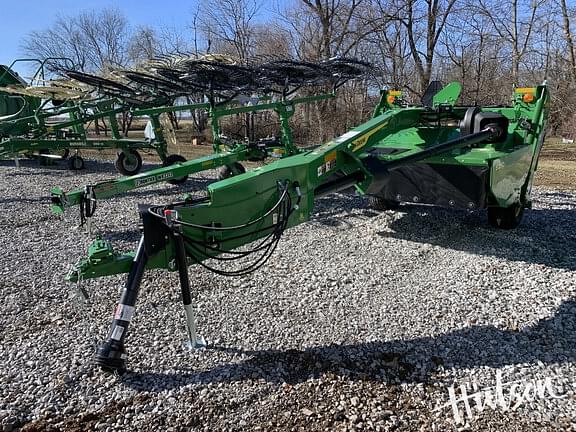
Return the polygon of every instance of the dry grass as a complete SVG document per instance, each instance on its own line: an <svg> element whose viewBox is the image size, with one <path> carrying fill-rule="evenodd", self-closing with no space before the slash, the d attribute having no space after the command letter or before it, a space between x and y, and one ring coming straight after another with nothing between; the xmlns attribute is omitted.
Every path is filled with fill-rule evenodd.
<svg viewBox="0 0 576 432"><path fill-rule="evenodd" d="M562 144L560 139L556 138L551 138L546 141L542 151L535 179L535 185L544 186L560 189L576 190L576 144Z"/></svg>

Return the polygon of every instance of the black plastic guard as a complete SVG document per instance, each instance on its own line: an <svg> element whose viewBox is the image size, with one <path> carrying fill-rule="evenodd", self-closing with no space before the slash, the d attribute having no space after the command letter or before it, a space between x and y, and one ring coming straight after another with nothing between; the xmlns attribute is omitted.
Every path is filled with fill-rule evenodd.
<svg viewBox="0 0 576 432"><path fill-rule="evenodd" d="M389 171L384 167L385 163L374 157L364 159L367 168L374 176L374 180L367 190L368 194L378 196L385 199L404 202L415 202L436 205L446 207L471 208L484 208L486 204L486 194L488 189L489 173L489 167L419 163L411 164Z"/></svg>
<svg viewBox="0 0 576 432"><path fill-rule="evenodd" d="M142 223L144 238L144 244L147 255L152 256L164 249L170 237L170 230L163 221L163 220L153 215L149 211L150 206L144 205L139 205L139 211Z"/></svg>

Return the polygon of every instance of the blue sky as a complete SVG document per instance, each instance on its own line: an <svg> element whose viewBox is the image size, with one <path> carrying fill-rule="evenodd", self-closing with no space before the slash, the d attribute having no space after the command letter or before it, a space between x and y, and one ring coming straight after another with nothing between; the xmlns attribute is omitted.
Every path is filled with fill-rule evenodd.
<svg viewBox="0 0 576 432"><path fill-rule="evenodd" d="M9 64L16 58L22 56L21 44L26 35L32 31L46 29L54 22L58 15L67 16L77 14L82 11L112 7L116 8L123 12L132 26L136 26L145 24L152 26L161 25L165 26L184 27L191 19L193 12L201 0L52 0L0 0L0 64ZM274 2L262 0L261 19L266 19ZM281 3L287 3L291 0L281 0Z"/></svg>

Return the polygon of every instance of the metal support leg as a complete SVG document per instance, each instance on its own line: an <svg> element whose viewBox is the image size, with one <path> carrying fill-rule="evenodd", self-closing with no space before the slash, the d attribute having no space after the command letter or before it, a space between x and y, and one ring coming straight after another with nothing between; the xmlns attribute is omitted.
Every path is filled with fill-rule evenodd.
<svg viewBox="0 0 576 432"><path fill-rule="evenodd" d="M15 166L18 170L20 168L20 164L18 156L17 155L14 158L15 162Z"/></svg>
<svg viewBox="0 0 576 432"><path fill-rule="evenodd" d="M205 339L197 335L196 317L190 291L190 286L188 274L188 268L186 260L186 255L184 242L182 236L178 232L174 232L173 237L175 242L176 262L179 275L183 303L186 315L186 320L188 335L188 341L185 342L185 347L189 349L205 348L206 344Z"/></svg>
<svg viewBox="0 0 576 432"><path fill-rule="evenodd" d="M95 357L95 363L105 370L111 372L117 372L121 373L126 370L125 363L126 354L124 347L124 342L131 319L135 310L135 306L142 278L148 258L144 245L144 237L142 236L139 243L138 248L131 267L125 287L122 292L120 301L116 308L112 324L106 341L97 350Z"/></svg>

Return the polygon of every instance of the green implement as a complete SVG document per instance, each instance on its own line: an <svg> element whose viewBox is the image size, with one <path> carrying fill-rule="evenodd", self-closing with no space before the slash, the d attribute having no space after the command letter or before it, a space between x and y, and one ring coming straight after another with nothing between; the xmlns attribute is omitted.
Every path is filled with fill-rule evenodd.
<svg viewBox="0 0 576 432"><path fill-rule="evenodd" d="M243 113L251 113L268 110L275 111L280 118L281 132L280 137L247 142L236 142L226 145L219 139L215 140L212 155L189 161L183 159L166 163L163 167L132 176L119 178L90 185L68 192L56 187L51 190L53 214L61 214L67 208L89 202L93 205L96 201L112 197L137 188L161 182L182 183L191 174L220 167L229 167L230 171L237 167L242 170L233 174L238 174L245 171L238 163L244 161L263 161L269 157L282 158L301 152L294 144L289 122L298 105L334 98L335 93L328 93L278 101L271 101L254 105L236 106L236 101L231 101L223 106L211 107L207 104L197 105L193 108L209 108L213 137L219 137L219 119ZM133 115L157 115L162 112L182 110L188 110L192 106L176 106L136 110ZM160 127L156 129L158 134L163 133Z"/></svg>
<svg viewBox="0 0 576 432"><path fill-rule="evenodd" d="M461 88L458 84L451 84L442 90L438 88L423 97L423 106L404 106L399 93L384 92L372 119L314 150L302 152L240 175L209 185L206 198L141 209L143 234L135 253L117 254L108 241L99 239L68 275L70 281L128 272L128 277L107 338L96 353L96 363L107 370L122 371L126 369L124 341L135 306L141 279L146 268L164 268L179 273L191 346L201 345L201 339L197 337L187 269L188 264L198 264L220 275L237 276L249 273L263 266L276 247L286 229L309 220L316 199L321 196L352 187L362 194L367 194L380 208L401 202L415 202L458 208L487 209L490 223L497 228L510 229L519 225L524 207L529 207L531 185L546 127L549 96L546 85L515 90L512 106L492 108L464 107L455 105Z"/></svg>

